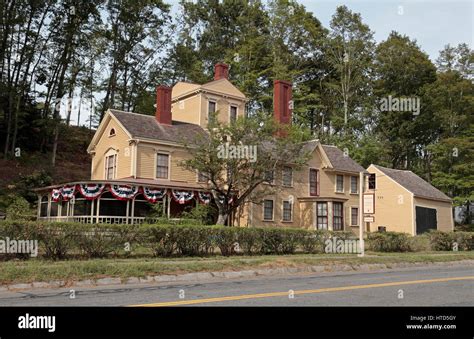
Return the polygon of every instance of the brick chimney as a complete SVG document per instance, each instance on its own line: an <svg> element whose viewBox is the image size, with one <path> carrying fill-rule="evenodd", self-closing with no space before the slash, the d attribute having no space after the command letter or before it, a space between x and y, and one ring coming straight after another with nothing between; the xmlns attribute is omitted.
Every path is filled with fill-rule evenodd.
<svg viewBox="0 0 474 339"><path fill-rule="evenodd" d="M292 98L292 83L287 81L279 80L274 80L274 95L273 99L274 115L275 120L280 124L291 124L292 116L293 105Z"/></svg>
<svg viewBox="0 0 474 339"><path fill-rule="evenodd" d="M214 68L214 80L218 80L224 78L228 79L229 71L229 65L228 65L224 63L217 63Z"/></svg>
<svg viewBox="0 0 474 339"><path fill-rule="evenodd" d="M166 124L170 125L172 124L171 105L171 88L166 86L161 85L157 87L156 92L156 111L155 116L157 121L162 124Z"/></svg>

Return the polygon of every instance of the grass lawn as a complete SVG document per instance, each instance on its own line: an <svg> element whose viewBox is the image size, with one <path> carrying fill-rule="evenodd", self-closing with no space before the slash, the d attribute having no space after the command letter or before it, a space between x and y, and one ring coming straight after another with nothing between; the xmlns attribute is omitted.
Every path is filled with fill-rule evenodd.
<svg viewBox="0 0 474 339"><path fill-rule="evenodd" d="M351 265L369 263L380 263L387 264L403 262L438 262L474 259L474 252L427 252L405 253L375 253L367 252L363 259L354 254L309 254L254 256L239 256L225 257L219 256L195 258L142 258L120 259L102 259L51 261L40 259L30 259L26 261L6 261L0 262L0 284L21 283L25 282L59 280L69 281L89 279L95 279L103 277L144 277L148 275L173 274L209 271L235 271L240 270L285 267L296 267L310 265L347 264Z"/></svg>

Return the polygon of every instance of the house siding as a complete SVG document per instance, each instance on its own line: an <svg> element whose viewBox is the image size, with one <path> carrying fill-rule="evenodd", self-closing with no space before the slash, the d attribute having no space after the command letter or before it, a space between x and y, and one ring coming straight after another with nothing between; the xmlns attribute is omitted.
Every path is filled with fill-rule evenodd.
<svg viewBox="0 0 474 339"><path fill-rule="evenodd" d="M105 180L105 154L112 148L117 151L117 167L116 178L118 179L128 177L131 175L132 152L132 147L130 146L128 141L129 137L127 134L114 118L109 118L109 120L106 124L102 134L99 139L94 149L95 153L92 158L92 163L91 180ZM112 128L115 130L115 136L109 136L109 133Z"/></svg>
<svg viewBox="0 0 474 339"><path fill-rule="evenodd" d="M408 191L383 173L374 167L369 167L368 172L376 174L376 190L366 190L366 193L375 193L375 222L370 224L369 230L372 232L377 231L379 226L385 226L387 231L401 232L413 234L413 195Z"/></svg>
<svg viewBox="0 0 474 339"><path fill-rule="evenodd" d="M449 202L438 201L416 197L415 196L414 203L415 207L417 206L431 208L436 209L437 213L437 229L441 231L454 231L454 223L452 213L452 204ZM416 219L415 221L415 231L416 229Z"/></svg>

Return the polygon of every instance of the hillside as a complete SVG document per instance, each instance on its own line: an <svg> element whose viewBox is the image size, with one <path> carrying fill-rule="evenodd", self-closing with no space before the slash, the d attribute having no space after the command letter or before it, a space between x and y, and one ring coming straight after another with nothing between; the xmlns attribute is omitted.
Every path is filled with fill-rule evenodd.
<svg viewBox="0 0 474 339"><path fill-rule="evenodd" d="M25 197L33 203L34 195L30 190L31 188L55 183L61 183L74 180L90 179L90 158L86 150L94 132L86 128L73 126L69 127L64 126L64 130L58 144L58 150L56 164L53 168L51 164L51 152L43 153L30 151L26 149L21 149L21 156L16 158L5 160L0 158L0 210L4 209L7 204L7 197L12 194L19 194Z"/></svg>

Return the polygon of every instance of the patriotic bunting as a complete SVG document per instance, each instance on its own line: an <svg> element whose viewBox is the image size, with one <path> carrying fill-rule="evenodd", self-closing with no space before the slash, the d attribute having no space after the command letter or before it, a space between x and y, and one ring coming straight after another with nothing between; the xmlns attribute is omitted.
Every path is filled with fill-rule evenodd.
<svg viewBox="0 0 474 339"><path fill-rule="evenodd" d="M222 204L224 204L225 196L220 196L219 198L219 202ZM233 197L230 197L230 201L229 199L228 204L229 205L233 203Z"/></svg>
<svg viewBox="0 0 474 339"><path fill-rule="evenodd" d="M209 204L211 200L212 194L208 192L197 192L198 196L200 202L205 204Z"/></svg>
<svg viewBox="0 0 474 339"><path fill-rule="evenodd" d="M54 202L58 202L60 200L61 194L61 190L59 189L53 189L51 195L51 197Z"/></svg>
<svg viewBox="0 0 474 339"><path fill-rule="evenodd" d="M153 188L143 187L143 194L145 198L145 199L151 203L155 203L159 200L163 199L163 198L167 191L168 190L164 188L160 189Z"/></svg>
<svg viewBox="0 0 474 339"><path fill-rule="evenodd" d="M60 189L63 200L67 201L71 199L74 195L75 191L75 185L65 185Z"/></svg>
<svg viewBox="0 0 474 339"><path fill-rule="evenodd" d="M95 199L102 193L105 188L106 187L102 184L79 184L78 187L79 191L87 200L91 200Z"/></svg>
<svg viewBox="0 0 474 339"><path fill-rule="evenodd" d="M194 195L194 192L192 191L174 190L170 191L172 192L173 199L181 204L183 204L193 199Z"/></svg>
<svg viewBox="0 0 474 339"><path fill-rule="evenodd" d="M138 187L136 186L122 185L109 185L109 189L112 195L119 200L128 200L134 197L138 192Z"/></svg>

